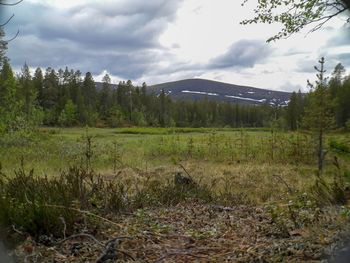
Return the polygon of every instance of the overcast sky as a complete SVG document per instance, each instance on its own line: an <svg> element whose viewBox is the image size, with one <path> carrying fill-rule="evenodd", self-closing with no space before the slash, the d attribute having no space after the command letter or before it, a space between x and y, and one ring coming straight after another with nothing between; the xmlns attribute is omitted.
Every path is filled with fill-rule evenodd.
<svg viewBox="0 0 350 263"><path fill-rule="evenodd" d="M315 79L314 67L321 56L325 56L329 74L339 61L350 70L350 37L344 23L344 19L338 18L330 22L321 30L306 36L307 29L287 39L268 44L265 40L278 32L279 25L261 25L241 26L239 21L253 16L254 0L244 7L240 6L243 0L101 0L25 0L20 5L6 8L5 16L15 12L15 17L6 29L8 39L19 29L21 34L9 46L8 55L14 68L18 71L25 62L31 67L52 67L56 69L68 67L85 72L89 71L93 73L96 80L100 80L102 75L108 72L112 77L113 82L130 79L137 84L144 82L152 84L189 78L202 78L269 89L291 91L301 89L306 92L306 81Z"/></svg>

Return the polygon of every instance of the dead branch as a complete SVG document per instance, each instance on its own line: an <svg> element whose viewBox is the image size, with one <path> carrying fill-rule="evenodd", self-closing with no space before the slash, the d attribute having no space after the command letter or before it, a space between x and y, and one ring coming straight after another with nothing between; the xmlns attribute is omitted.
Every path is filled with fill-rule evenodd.
<svg viewBox="0 0 350 263"><path fill-rule="evenodd" d="M88 238L92 240L97 244L102 247L104 247L104 244L102 243L93 236L89 234L83 233L78 234L72 235L59 241L59 242L56 243L59 245L60 245L65 242L71 239L79 238L80 237L84 237Z"/></svg>
<svg viewBox="0 0 350 263"><path fill-rule="evenodd" d="M136 260L131 256L131 255L124 251L119 249L117 249L117 245L123 240L128 239L130 239L130 237L116 237L106 242L106 248L104 252L102 254L96 261L96 263L102 263L108 260L113 260L117 258L118 256L118 252L129 258L134 261Z"/></svg>
<svg viewBox="0 0 350 263"><path fill-rule="evenodd" d="M65 220L62 216L58 218L61 220L61 221L63 225L63 237L66 238L66 228L67 228Z"/></svg>
<svg viewBox="0 0 350 263"><path fill-rule="evenodd" d="M295 192L282 177L276 174L275 174L272 176L276 178L285 185L289 193L291 194Z"/></svg>
<svg viewBox="0 0 350 263"><path fill-rule="evenodd" d="M17 229L16 228L14 224L13 223L12 228L13 230L20 235L25 235L25 233Z"/></svg>
<svg viewBox="0 0 350 263"><path fill-rule="evenodd" d="M132 238L127 236L123 236L121 237L116 237L109 240L105 243L106 246L111 243L114 242L128 239L132 239Z"/></svg>

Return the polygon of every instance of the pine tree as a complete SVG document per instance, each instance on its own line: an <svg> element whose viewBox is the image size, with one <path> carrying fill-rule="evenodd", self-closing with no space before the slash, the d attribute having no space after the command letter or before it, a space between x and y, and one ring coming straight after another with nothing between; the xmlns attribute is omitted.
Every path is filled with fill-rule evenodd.
<svg viewBox="0 0 350 263"><path fill-rule="evenodd" d="M106 119L108 118L108 114L109 110L112 106L111 99L111 92L112 94L111 85L111 79L109 75L107 74L103 77L102 82L103 82L102 86L102 90L100 91L99 98L99 112L100 118L105 120Z"/></svg>
<svg viewBox="0 0 350 263"><path fill-rule="evenodd" d="M23 120L21 112L22 105L22 101L18 100L18 89L16 81L11 67L8 61L9 60L5 60L2 67L1 71L0 80L0 132L5 131L14 131L22 128L23 124Z"/></svg>
<svg viewBox="0 0 350 263"><path fill-rule="evenodd" d="M3 29L4 28L0 26L0 68L1 68L3 64L7 59L5 55L7 48L7 43L4 39L5 35L5 33Z"/></svg>
<svg viewBox="0 0 350 263"><path fill-rule="evenodd" d="M322 172L324 160L324 141L325 131L331 127L334 122L334 117L332 113L332 106L330 92L325 82L324 73L325 73L324 66L325 61L323 57L319 60L320 68L314 66L318 73L317 76L318 81L314 87L310 82L309 85L312 89L308 95L308 103L305 109L305 115L303 121L305 127L311 129L316 133L317 137L317 146L318 168L319 174Z"/></svg>
<svg viewBox="0 0 350 263"><path fill-rule="evenodd" d="M335 102L335 113L337 125L339 127L346 127L347 121L349 124L350 118L350 76L348 76L343 82L341 86L338 89L334 100Z"/></svg>
<svg viewBox="0 0 350 263"><path fill-rule="evenodd" d="M37 68L35 71L34 75L32 80L34 89L37 94L37 99L40 106L42 106L43 100L43 76L41 68Z"/></svg>
<svg viewBox="0 0 350 263"><path fill-rule="evenodd" d="M20 88L21 86L20 94L23 99L24 107L24 112L26 116L27 121L29 121L29 119L36 105L37 94L34 87L32 80L32 79L28 65L25 63L22 69L20 79Z"/></svg>
<svg viewBox="0 0 350 263"><path fill-rule="evenodd" d="M85 102L86 107L90 110L93 111L95 111L96 107L96 93L97 95L95 83L93 79L92 74L89 72L87 72L84 79L83 84L83 94Z"/></svg>
<svg viewBox="0 0 350 263"><path fill-rule="evenodd" d="M82 112L82 113L84 120L83 119L84 124L88 124L89 125L94 126L96 122L98 116L97 115L96 109L97 101L97 93L95 83L93 79L91 72L87 72L84 79L82 86L82 96L84 99L84 112Z"/></svg>

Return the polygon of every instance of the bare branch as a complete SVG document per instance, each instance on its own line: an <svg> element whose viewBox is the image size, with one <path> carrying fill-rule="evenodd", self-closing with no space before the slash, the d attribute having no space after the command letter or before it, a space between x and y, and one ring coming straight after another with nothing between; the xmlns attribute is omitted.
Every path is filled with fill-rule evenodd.
<svg viewBox="0 0 350 263"><path fill-rule="evenodd" d="M3 27L9 23L14 16L14 14L12 14L12 15L5 23L0 25L0 27Z"/></svg>
<svg viewBox="0 0 350 263"><path fill-rule="evenodd" d="M89 234L83 233L78 234L72 235L59 241L57 244L59 245L63 243L68 240L77 238L81 237L85 237L90 239L94 241L97 244L102 247L104 247L104 245L98 240L93 236Z"/></svg>
<svg viewBox="0 0 350 263"><path fill-rule="evenodd" d="M0 2L0 5L7 6L13 6L17 5L22 2L24 1L22 0L17 1L19 2L11 3L4 3Z"/></svg>
<svg viewBox="0 0 350 263"><path fill-rule="evenodd" d="M18 30L15 36L8 40L5 40L6 43L8 43L12 41L18 37L20 31Z"/></svg>

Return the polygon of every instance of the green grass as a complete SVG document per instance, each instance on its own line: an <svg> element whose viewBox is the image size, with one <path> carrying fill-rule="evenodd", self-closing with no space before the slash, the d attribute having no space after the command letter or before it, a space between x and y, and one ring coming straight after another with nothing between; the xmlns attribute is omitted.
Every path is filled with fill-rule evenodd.
<svg viewBox="0 0 350 263"><path fill-rule="evenodd" d="M182 161L200 162L204 161L212 163L229 165L245 164L260 165L264 164L275 165L296 165L311 166L315 165L314 144L313 137L307 134L284 132L274 132L252 129L243 130L225 128L221 129L199 128L124 128L112 129L90 128L42 128L37 135L29 136L18 135L8 136L0 139L0 161L5 171L11 173L23 159L26 168L34 168L37 174L55 174L71 165L84 165L86 142L86 134L92 137L92 148L93 154L91 160L93 166L97 171L110 173L116 165L118 168L129 167L144 170L161 166L170 166ZM341 145L345 149L349 144L349 134L334 134L329 136L332 145ZM118 163L114 162L117 157Z"/></svg>

